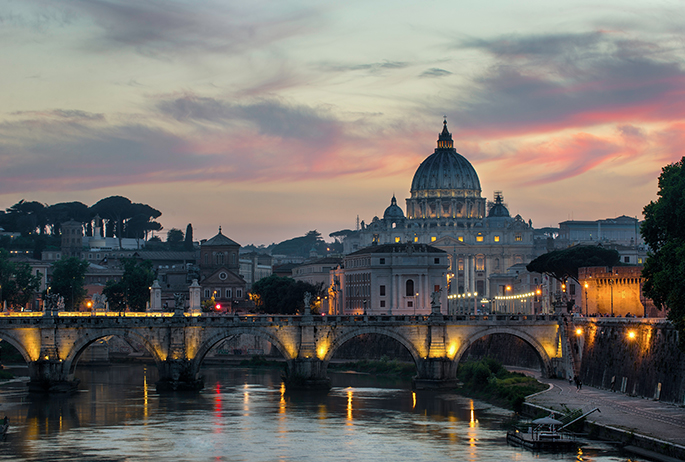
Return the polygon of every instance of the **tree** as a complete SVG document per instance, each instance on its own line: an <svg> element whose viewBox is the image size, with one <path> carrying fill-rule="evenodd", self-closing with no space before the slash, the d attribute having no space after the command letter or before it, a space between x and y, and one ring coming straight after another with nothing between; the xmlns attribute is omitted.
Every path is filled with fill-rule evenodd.
<svg viewBox="0 0 685 462"><path fill-rule="evenodd" d="M652 299L656 307L660 309L665 308L669 310L668 317L674 324L679 333L679 342L681 349L685 350L685 286L683 282L685 275L685 156L679 162L663 167L659 180L658 199L645 206L643 212L645 219L641 228L641 234L650 250L642 274L645 279L643 289L646 296Z"/></svg>
<svg viewBox="0 0 685 462"><path fill-rule="evenodd" d="M151 260L145 260L140 262L132 258L122 258L122 264L124 269L124 273L120 281L109 280L102 292L107 298L110 310L115 311L122 311L128 306L131 311L141 312L145 311L150 295L150 287L154 279L153 266Z"/></svg>
<svg viewBox="0 0 685 462"><path fill-rule="evenodd" d="M5 300L10 308L19 308L24 307L29 303L33 296L40 286L40 276L32 274L32 270L29 264L24 262L12 262L9 258L9 254L5 249L0 249L0 307Z"/></svg>
<svg viewBox="0 0 685 462"><path fill-rule="evenodd" d="M314 308L317 297L321 295L322 289L322 284L314 285L301 281L296 281L291 278L272 275L254 283L251 290L252 298L260 312L275 314L295 314L303 312L305 292L309 292L312 296L310 303L310 308Z"/></svg>
<svg viewBox="0 0 685 462"><path fill-rule="evenodd" d="M170 249L174 250L178 250L182 248L184 239L183 231L176 228L171 228L167 233L167 243Z"/></svg>
<svg viewBox="0 0 685 462"><path fill-rule="evenodd" d="M193 240L193 231L192 224L189 223L186 228L184 243L184 250L188 251L192 251L194 249Z"/></svg>
<svg viewBox="0 0 685 462"><path fill-rule="evenodd" d="M556 250L542 255L530 262L525 268L530 272L535 272L549 275L562 282L568 278L572 278L578 282L578 271L579 267L601 266L613 267L619 264L620 257L617 251L607 249L597 246L585 246L579 245L560 250Z"/></svg>
<svg viewBox="0 0 685 462"><path fill-rule="evenodd" d="M52 278L49 289L50 293L57 294L63 297L65 304L65 308L71 311L75 311L81 304L87 295L87 291L84 287L85 276L89 263L75 257L71 257L57 261L53 264Z"/></svg>
<svg viewBox="0 0 685 462"><path fill-rule="evenodd" d="M107 231L106 236L111 232L119 239L120 246L123 235L124 225L124 221L132 216L134 211L131 202L128 198L120 196L110 196L99 201L91 207L92 214L97 214L108 222Z"/></svg>

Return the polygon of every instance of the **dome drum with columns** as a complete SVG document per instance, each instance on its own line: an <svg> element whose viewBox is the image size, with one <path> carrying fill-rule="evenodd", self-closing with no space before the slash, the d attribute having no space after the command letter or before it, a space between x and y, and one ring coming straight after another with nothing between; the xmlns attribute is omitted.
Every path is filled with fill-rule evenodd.
<svg viewBox="0 0 685 462"><path fill-rule="evenodd" d="M451 282L449 290L451 294L474 292L487 296L497 295L501 288L490 285L491 277L505 272L511 266L531 261L535 256L532 223L526 223L519 214L512 218L501 191L495 191L493 202L488 202L481 194L481 184L475 169L468 160L456 151L445 119L435 151L418 166L411 183L410 197L406 199L406 216L398 205L394 194L382 218L374 217L370 224L361 223L361 228L346 237L343 243L345 254L373 245L404 243L408 242L433 245L449 253Z"/></svg>

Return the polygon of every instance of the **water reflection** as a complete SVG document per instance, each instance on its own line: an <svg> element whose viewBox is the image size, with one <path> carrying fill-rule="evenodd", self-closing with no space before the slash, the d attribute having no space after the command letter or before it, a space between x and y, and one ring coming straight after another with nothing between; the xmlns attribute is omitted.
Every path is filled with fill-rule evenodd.
<svg viewBox="0 0 685 462"><path fill-rule="evenodd" d="M157 394L153 387L158 375L154 367L136 366L114 366L110 368L78 370L83 390L72 397L29 397L22 388L0 387L0 404L12 421L11 433L0 447L0 461L62 461L66 460L119 461L272 461L276 460L373 461L430 461L438 459L478 461L505 460L625 461L608 447L585 448L582 452L561 455L538 455L506 445L499 423L509 414L485 404L450 394L410 391L407 381L376 381L370 376L332 374L334 388L328 393L288 392L281 382L280 371L262 371L216 367L204 370L206 387L201 393Z"/></svg>

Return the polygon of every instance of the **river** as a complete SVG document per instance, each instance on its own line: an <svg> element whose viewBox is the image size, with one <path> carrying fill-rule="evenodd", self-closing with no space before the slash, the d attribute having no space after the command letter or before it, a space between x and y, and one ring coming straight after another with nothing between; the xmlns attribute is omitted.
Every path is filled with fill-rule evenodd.
<svg viewBox="0 0 685 462"><path fill-rule="evenodd" d="M0 461L158 461L169 462L214 461L333 461L357 462L374 461L546 461L639 461L621 454L610 445L593 442L572 454L539 454L507 445L501 425L511 415L508 411L453 394L412 391L407 381L378 378L362 374L330 373L334 388L328 393L290 393L283 388L279 370L211 366L203 369L206 387L202 392L193 394L159 394L154 390L157 373L155 366L127 364L96 368L79 368L76 375L81 379L80 391L71 396L42 397L28 395L22 383L0 386L0 411L10 418L11 430L0 444ZM21 368L12 372L22 376Z"/></svg>

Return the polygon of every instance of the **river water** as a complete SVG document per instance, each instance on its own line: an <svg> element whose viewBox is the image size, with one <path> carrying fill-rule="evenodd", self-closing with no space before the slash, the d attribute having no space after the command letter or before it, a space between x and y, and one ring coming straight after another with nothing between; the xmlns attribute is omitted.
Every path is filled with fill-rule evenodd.
<svg viewBox="0 0 685 462"><path fill-rule="evenodd" d="M37 397L27 395L24 384L0 386L0 411L10 418L11 430L0 444L0 461L162 461L166 462L205 461L393 461L577 461L634 461L607 444L591 442L576 454L536 454L507 444L502 424L511 414L507 411L452 394L412 391L407 381L382 379L360 374L330 373L334 386L328 394L285 392L278 370L261 370L214 366L203 369L206 387L202 392L193 394L157 394L154 385L158 375L155 367L142 365L115 365L101 368L79 368L76 375L81 379L80 392L68 397Z"/></svg>

